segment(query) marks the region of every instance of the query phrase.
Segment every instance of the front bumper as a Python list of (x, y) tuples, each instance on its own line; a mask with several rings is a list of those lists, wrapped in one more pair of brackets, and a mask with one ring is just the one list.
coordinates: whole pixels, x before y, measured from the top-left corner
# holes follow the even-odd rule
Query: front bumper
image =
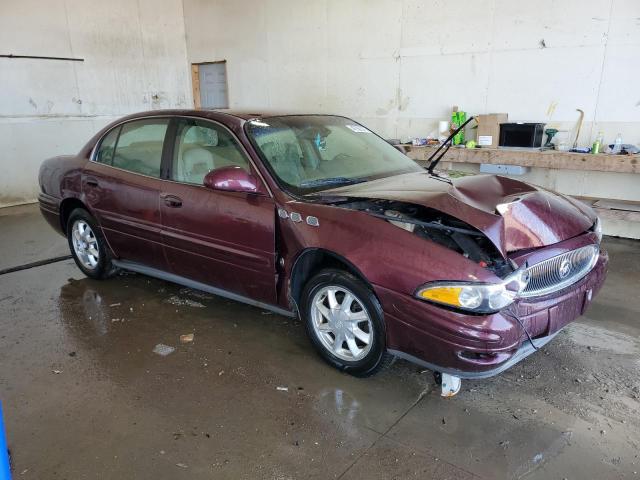
[(579, 281), (564, 289), (545, 296), (520, 299), (510, 306), (511, 316), (506, 310), (490, 315), (469, 315), (437, 306), (385, 288), (373, 286), (384, 308), (387, 331), (387, 344), (389, 352), (432, 369), (464, 378), (484, 378), (498, 374), (526, 357), (535, 351), (522, 328), (512, 314), (516, 314), (533, 339), (537, 348), (549, 342), (562, 328), (585, 312), (594, 296), (598, 293), (605, 279), (608, 265), (608, 254), (601, 250), (597, 263), (590, 273)]

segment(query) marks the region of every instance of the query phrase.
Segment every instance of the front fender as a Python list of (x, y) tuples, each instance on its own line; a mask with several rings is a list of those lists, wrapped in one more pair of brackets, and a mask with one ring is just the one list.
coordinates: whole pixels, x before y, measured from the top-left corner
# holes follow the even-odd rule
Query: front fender
[[(329, 206), (292, 201), (280, 207), (288, 212), (287, 218), (278, 217), (278, 253), (284, 261), (283, 272), (286, 281), (282, 282), (281, 298), (286, 298), (286, 285), (291, 277), (297, 260), (307, 251), (315, 249), (327, 252), (351, 266), (366, 282), (412, 296), (418, 286), (430, 281), (443, 280), (476, 281), (495, 282), (499, 280), (494, 274), (458, 253), (395, 226), (385, 220), (371, 216), (364, 212)], [(318, 218), (318, 226), (309, 225), (305, 220), (309, 215)], [(300, 213), (301, 221), (292, 221), (290, 213)]]

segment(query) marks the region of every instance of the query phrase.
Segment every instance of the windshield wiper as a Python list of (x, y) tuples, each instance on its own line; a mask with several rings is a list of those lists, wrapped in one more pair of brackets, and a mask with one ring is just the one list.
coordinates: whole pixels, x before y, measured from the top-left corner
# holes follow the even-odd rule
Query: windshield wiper
[(358, 178), (338, 177), (328, 177), (330, 178), (325, 178), (310, 180), (305, 181), (301, 182), (299, 186), (304, 188), (340, 185), (350, 185), (363, 182), (366, 180)]
[[(476, 118), (472, 116), (468, 119), (459, 127), (452, 133), (449, 136), (436, 150), (427, 160), (429, 163), (427, 170), (429, 174), (434, 175), (433, 171), (437, 165), (452, 145), (452, 141), (456, 134), (460, 132), (464, 127)], [(437, 153), (444, 149), (439, 155)], [(435, 159), (436, 155), (438, 155)]]

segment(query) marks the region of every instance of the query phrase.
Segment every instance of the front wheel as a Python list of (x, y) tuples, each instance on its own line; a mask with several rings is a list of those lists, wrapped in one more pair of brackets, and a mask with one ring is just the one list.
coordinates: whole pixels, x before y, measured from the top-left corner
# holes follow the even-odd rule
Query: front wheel
[(385, 332), (382, 309), (375, 295), (364, 282), (343, 270), (322, 270), (308, 282), (303, 292), (301, 308), (308, 336), (319, 354), (331, 365), (353, 375), (363, 377), (372, 375), (390, 361), (391, 357), (386, 351)]

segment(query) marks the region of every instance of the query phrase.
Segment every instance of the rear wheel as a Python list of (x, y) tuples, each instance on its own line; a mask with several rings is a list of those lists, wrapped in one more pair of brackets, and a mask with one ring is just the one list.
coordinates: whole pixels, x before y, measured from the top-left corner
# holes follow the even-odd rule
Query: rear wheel
[(111, 264), (111, 258), (107, 249), (105, 240), (94, 218), (85, 210), (81, 208), (77, 208), (71, 212), (67, 224), (67, 237), (72, 256), (78, 266), (88, 277), (96, 279), (103, 279), (112, 275), (116, 272), (116, 268)]
[(320, 355), (332, 366), (356, 376), (368, 376), (375, 373), (392, 358), (386, 351), (385, 332), (382, 309), (376, 297), (366, 284), (349, 273), (339, 270), (323, 270), (308, 282), (303, 292), (301, 308), (309, 338)]

